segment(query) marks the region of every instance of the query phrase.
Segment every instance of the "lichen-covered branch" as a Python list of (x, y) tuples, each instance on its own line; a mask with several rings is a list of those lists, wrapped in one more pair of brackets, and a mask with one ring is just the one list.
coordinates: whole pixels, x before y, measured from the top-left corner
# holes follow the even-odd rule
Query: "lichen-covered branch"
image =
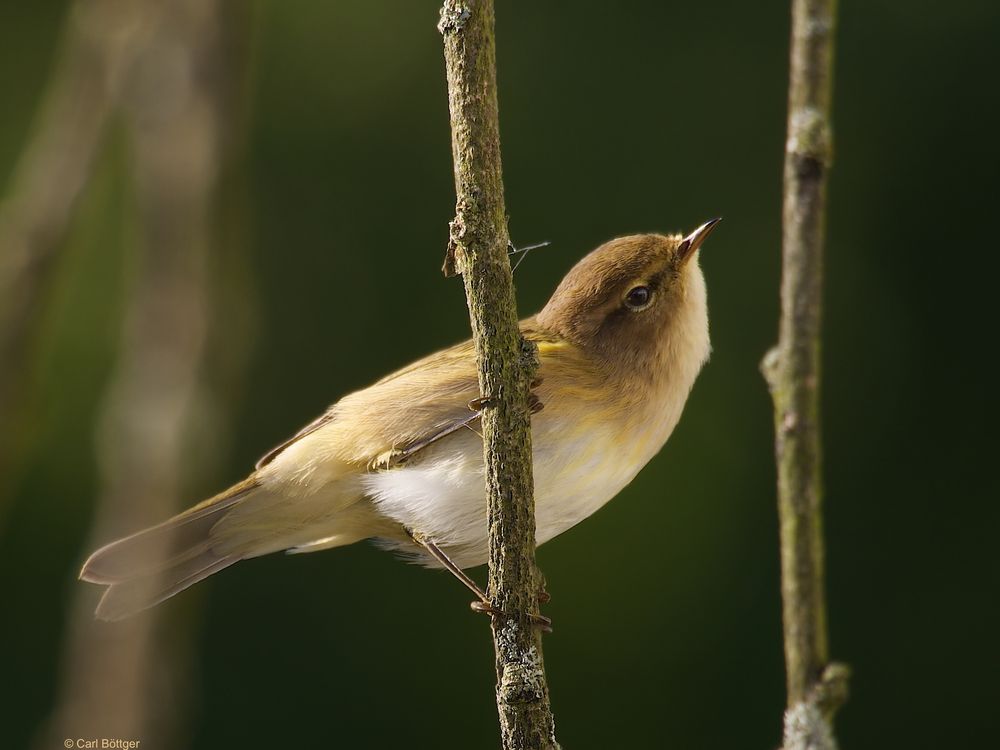
[(774, 400), (781, 550), (783, 614), (788, 699), (785, 726), (785, 750), (808, 747), (822, 750), (835, 747), (831, 724), (833, 713), (846, 695), (846, 666), (828, 664), (822, 523), (822, 490), (819, 406), (821, 309), (827, 171), (833, 157), (830, 126), (835, 0), (793, 0), (788, 126), (784, 173), (782, 311), (778, 346), (766, 356), (763, 367)]
[(487, 403), (482, 417), (489, 519), (489, 593), (494, 610), (493, 627), (498, 678), (497, 697), (503, 748), (557, 748), (541, 649), (541, 636), (529, 617), (538, 612), (539, 577), (535, 563), (535, 530), (530, 432), (529, 390), (536, 364), (535, 350), (520, 335), (509, 258), (499, 139), (495, 61), (493, 0), (448, 0), (442, 8), (439, 28), (444, 40), (457, 201), (445, 266), (446, 273), (461, 272), (465, 284), (478, 363), (480, 390)]

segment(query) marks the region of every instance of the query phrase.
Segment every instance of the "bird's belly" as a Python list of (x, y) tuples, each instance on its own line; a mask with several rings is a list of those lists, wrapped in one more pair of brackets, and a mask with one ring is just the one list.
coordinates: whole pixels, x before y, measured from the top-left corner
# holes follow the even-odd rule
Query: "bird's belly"
[[(542, 431), (534, 451), (534, 465), (536, 512), (536, 538), (538, 545), (548, 541), (593, 514), (622, 490), (661, 448), (669, 431), (654, 429), (635, 431), (622, 430), (613, 421), (576, 431), (579, 437), (574, 437), (572, 428), (562, 429), (558, 424), (548, 425), (549, 429)], [(550, 435), (556, 439), (544, 439)]]
[[(387, 471), (370, 474), (363, 479), (365, 491), (380, 512), (408, 528), (431, 537), (461, 568), (485, 563), (488, 556), (484, 471), (481, 440), (471, 431), (426, 449), (420, 461)], [(664, 430), (655, 430), (656, 434), (631, 433), (626, 441), (621, 438), (622, 432), (607, 424), (580, 431), (576, 438), (557, 424), (536, 425), (533, 435), (533, 461), (536, 513), (536, 541), (541, 545), (591, 515), (626, 486), (665, 442)]]

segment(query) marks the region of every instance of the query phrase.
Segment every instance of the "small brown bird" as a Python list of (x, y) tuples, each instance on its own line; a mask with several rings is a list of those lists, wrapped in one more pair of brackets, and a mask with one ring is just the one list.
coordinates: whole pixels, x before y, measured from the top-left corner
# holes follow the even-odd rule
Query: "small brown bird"
[[(487, 527), (482, 444), (469, 403), (480, 397), (473, 345), (469, 340), (423, 359), (334, 404), (319, 418), (264, 456), (246, 480), (161, 524), (100, 548), (84, 563), (81, 579), (108, 586), (95, 614), (101, 619), (117, 620), (154, 605), (240, 560), (279, 551), (310, 552), (373, 538), (430, 566), (445, 566), (486, 599), (461, 570), (487, 561)], [(537, 344), (540, 364), (535, 394), (545, 408), (532, 416), (537, 544), (544, 543), (595, 512), (627, 485), (664, 444), (677, 423), (690, 390), (710, 351), (705, 281), (696, 257), (699, 248), (719, 219), (704, 224), (687, 236), (637, 235), (611, 240), (587, 255), (566, 276), (542, 311), (520, 323), (524, 336)]]

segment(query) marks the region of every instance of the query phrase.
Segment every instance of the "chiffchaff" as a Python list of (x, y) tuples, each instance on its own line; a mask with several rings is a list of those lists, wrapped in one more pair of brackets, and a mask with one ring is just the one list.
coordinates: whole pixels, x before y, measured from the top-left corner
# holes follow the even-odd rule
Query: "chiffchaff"
[[(84, 564), (81, 579), (108, 586), (95, 614), (102, 619), (119, 619), (156, 604), (240, 560), (278, 551), (310, 552), (374, 538), (429, 565), (442, 565), (476, 588), (461, 570), (487, 561), (487, 527), (482, 443), (475, 428), (478, 381), (473, 345), (467, 341), (427, 357), (336, 403), (322, 416), (263, 457), (246, 480), (168, 521), (98, 549)], [(534, 392), (543, 408), (531, 417), (537, 544), (551, 539), (595, 512), (627, 485), (664, 444), (677, 423), (687, 396), (710, 351), (705, 282), (696, 257), (699, 247), (717, 223), (713, 219), (686, 236), (638, 235), (611, 240), (587, 255), (568, 273), (540, 314), (520, 322), (524, 336), (537, 344), (540, 366)], [(151, 547), (163, 552), (150, 558)]]

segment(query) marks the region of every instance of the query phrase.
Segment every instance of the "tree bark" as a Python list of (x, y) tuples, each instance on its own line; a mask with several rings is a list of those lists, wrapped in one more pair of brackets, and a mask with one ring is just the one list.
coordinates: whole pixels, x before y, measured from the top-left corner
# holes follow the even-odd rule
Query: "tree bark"
[(532, 624), (531, 614), (537, 614), (540, 577), (535, 562), (535, 533), (529, 400), (530, 384), (538, 361), (534, 347), (520, 335), (509, 256), (499, 137), (495, 60), (493, 0), (448, 0), (442, 8), (439, 28), (444, 40), (457, 201), (444, 272), (463, 274), (477, 358), (480, 389), (485, 402), (482, 419), (489, 529), (489, 596), (494, 609), (493, 626), (498, 682), (497, 697), (502, 743), (505, 748), (557, 748), (543, 661), (540, 630)]
[(810, 748), (825, 750), (836, 747), (832, 729), (833, 713), (846, 697), (847, 666), (828, 663), (822, 524), (822, 491), (819, 399), (822, 284), (827, 172), (832, 160), (830, 113), (835, 12), (836, 0), (793, 0), (788, 125), (784, 171), (782, 310), (778, 345), (765, 357), (763, 368), (775, 405), (777, 480), (781, 549), (783, 620), (787, 678), (787, 705), (784, 744), (786, 750)]

